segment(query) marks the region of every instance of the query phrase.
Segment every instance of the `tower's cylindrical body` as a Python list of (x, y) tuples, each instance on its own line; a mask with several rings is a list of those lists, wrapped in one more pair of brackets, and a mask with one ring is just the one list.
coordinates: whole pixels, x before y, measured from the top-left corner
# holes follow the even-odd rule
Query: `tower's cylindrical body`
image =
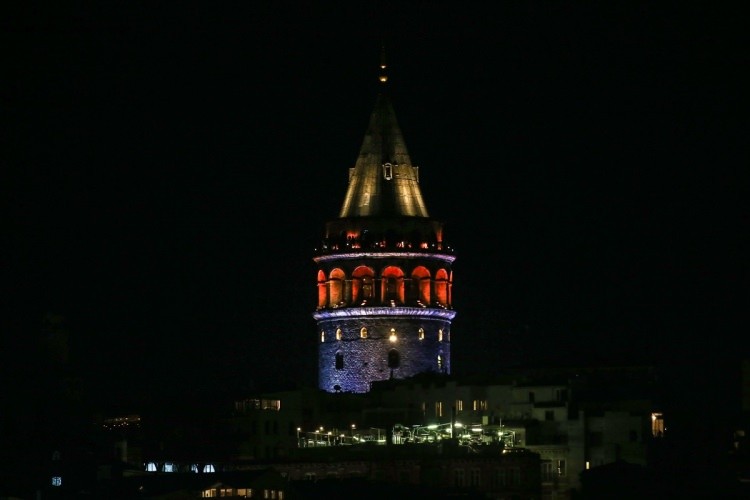
[(319, 306), (314, 315), (318, 326), (318, 342), (319, 388), (329, 391), (367, 392), (371, 381), (392, 378), (407, 378), (423, 372), (450, 373), (451, 359), (451, 321), (456, 314), (450, 307), (452, 256), (448, 254), (407, 252), (365, 252), (351, 251), (318, 256), (315, 260), (319, 267)]

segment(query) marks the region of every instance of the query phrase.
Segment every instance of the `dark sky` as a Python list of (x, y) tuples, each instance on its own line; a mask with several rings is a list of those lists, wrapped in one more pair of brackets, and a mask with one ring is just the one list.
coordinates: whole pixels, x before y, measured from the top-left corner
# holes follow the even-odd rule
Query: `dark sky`
[(101, 401), (157, 400), (167, 394), (234, 393), (306, 380), (316, 384), (315, 270), (312, 258), (326, 221), (337, 216), (375, 98), (380, 45), (385, 40), (395, 108), (431, 215), (445, 221), (447, 239), (456, 249), (452, 362), (454, 373), (486, 372), (502, 365), (576, 360), (585, 363), (642, 362), (710, 366), (747, 348), (748, 272), (747, 255), (747, 87), (740, 77), (748, 59), (740, 13), (725, 4), (628, 2), (605, 8), (581, 2), (516, 2), (496, 3), (422, 2), (276, 2), (19, 4), (4, 16), (3, 192), (7, 225), (4, 266), (8, 272), (3, 354), (22, 365), (43, 335), (40, 319), (49, 312), (65, 316), (73, 365)]

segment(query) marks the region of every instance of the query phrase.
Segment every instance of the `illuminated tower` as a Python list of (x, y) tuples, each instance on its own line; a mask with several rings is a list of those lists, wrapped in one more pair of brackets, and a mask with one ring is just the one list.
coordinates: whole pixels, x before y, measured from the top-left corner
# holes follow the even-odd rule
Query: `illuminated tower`
[(368, 392), (372, 381), (393, 378), (401, 379), (425, 372), (450, 373), (451, 322), (456, 314), (452, 309), (452, 264), (455, 257), (443, 239), (443, 223), (429, 217), (419, 185), (419, 170), (412, 163), (388, 94), (385, 60), (381, 58), (379, 92), (355, 166), (349, 169), (348, 189), (338, 218), (327, 222), (322, 245), (316, 252), (318, 303), (313, 316), (317, 323), (319, 388), (326, 391)]

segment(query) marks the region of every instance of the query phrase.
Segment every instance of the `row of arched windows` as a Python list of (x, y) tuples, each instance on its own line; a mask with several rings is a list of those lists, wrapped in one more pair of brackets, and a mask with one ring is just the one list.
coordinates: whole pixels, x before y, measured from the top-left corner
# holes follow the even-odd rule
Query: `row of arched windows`
[(428, 307), (433, 305), (446, 308), (450, 307), (451, 301), (452, 274), (445, 269), (438, 269), (433, 277), (425, 266), (416, 266), (408, 277), (399, 266), (386, 266), (379, 277), (372, 268), (364, 265), (355, 268), (349, 277), (341, 268), (335, 268), (326, 275), (323, 270), (319, 270), (317, 278), (318, 288), (318, 308), (374, 305), (378, 304), (395, 305), (412, 304), (416, 306)]
[[(438, 342), (449, 341), (449, 333), (440, 328), (437, 333), (437, 338)], [(391, 327), (389, 334), (389, 340), (393, 342), (398, 341), (398, 335), (395, 329)], [(359, 333), (359, 337), (364, 339), (369, 337), (369, 333), (367, 327), (362, 327)], [(417, 337), (420, 341), (425, 339), (425, 332), (424, 328), (418, 328)], [(335, 335), (335, 340), (343, 340), (343, 332), (341, 328), (337, 328)], [(325, 343), (326, 339), (325, 331), (321, 331), (320, 336), (320, 341)]]

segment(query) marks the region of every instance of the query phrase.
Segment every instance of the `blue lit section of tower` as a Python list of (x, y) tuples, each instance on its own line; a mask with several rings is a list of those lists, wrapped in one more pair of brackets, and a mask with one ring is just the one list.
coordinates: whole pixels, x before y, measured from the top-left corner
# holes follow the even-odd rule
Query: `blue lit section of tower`
[(456, 314), (452, 307), (453, 262), (456, 256), (443, 240), (443, 223), (429, 217), (419, 185), (419, 168), (413, 165), (387, 92), (386, 64), (382, 58), (379, 77), (380, 89), (355, 166), (349, 169), (349, 183), (339, 217), (326, 223), (323, 240), (313, 259), (317, 267), (317, 308), (313, 315), (317, 325), (319, 389), (330, 392), (368, 392), (371, 382), (393, 378), (402, 379), (428, 372), (449, 374), (451, 365), (451, 323)]

